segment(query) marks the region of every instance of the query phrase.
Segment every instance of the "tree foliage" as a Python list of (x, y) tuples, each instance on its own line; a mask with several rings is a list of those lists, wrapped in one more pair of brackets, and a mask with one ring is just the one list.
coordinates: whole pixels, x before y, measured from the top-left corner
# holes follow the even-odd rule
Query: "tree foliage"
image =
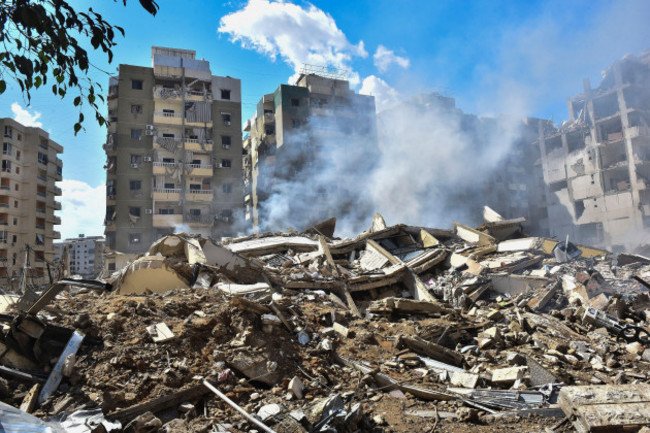
[[(74, 125), (75, 134), (81, 129), (84, 118), (81, 109), (85, 102), (94, 110), (96, 119), (101, 126), (107, 121), (100, 112), (99, 101), (104, 101), (101, 85), (88, 77), (90, 64), (87, 48), (89, 42), (93, 49), (103, 51), (111, 62), (118, 32), (124, 36), (124, 29), (108, 22), (98, 13), (91, 8), (86, 11), (76, 10), (67, 2), (62, 0), (3, 0), (0, 4), (0, 95), (6, 90), (8, 80), (17, 82), (29, 104), (32, 90), (51, 84), (51, 91), (62, 98), (72, 90), (78, 93), (72, 103), (79, 108), (79, 119)], [(159, 7), (155, 0), (139, 0), (141, 5), (146, 11), (155, 16)], [(122, 2), (126, 6), (128, 0), (113, 0)]]

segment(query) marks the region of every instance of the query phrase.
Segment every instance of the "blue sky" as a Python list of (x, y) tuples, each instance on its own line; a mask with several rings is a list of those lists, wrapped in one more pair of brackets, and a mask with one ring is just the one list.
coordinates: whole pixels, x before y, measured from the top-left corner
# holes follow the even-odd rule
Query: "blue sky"
[[(154, 19), (133, 0), (124, 8), (121, 3), (104, 0), (92, 4), (108, 21), (126, 28), (126, 38), (119, 37), (113, 64), (107, 64), (104, 54), (93, 54), (92, 78), (106, 84), (109, 76), (98, 69), (114, 72), (120, 63), (150, 66), (150, 46), (155, 45), (193, 49), (210, 63), (214, 75), (228, 75), (242, 79), (243, 118), (250, 117), (259, 98), (287, 81), (304, 62), (346, 68), (358, 91), (376, 95), (379, 108), (412, 94), (442, 90), (454, 96), (463, 111), (484, 115), (509, 114), (551, 118), (558, 122), (566, 119), (566, 98), (582, 91), (582, 78), (587, 77), (597, 86), (601, 70), (627, 53), (636, 54), (650, 47), (650, 2), (644, 0), (506, 1), (361, 1), (271, 2), (267, 0), (183, 2), (159, 0), (160, 11)], [(102, 234), (104, 157), (101, 146), (105, 140), (105, 129), (98, 127), (91, 112), (86, 113), (85, 130), (74, 136), (72, 127), (78, 116), (70, 97), (62, 101), (44, 89), (34, 92), (29, 108), (15, 85), (0, 96), (0, 117), (16, 117), (20, 120), (39, 122), (64, 149), (62, 233), (66, 238), (84, 232), (88, 235)], [(87, 7), (86, 1), (73, 1), (74, 6)]]

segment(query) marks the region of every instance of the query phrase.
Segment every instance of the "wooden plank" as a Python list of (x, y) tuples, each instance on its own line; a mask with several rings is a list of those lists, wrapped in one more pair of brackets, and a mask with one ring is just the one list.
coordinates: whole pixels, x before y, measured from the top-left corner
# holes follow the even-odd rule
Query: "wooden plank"
[(148, 411), (155, 413), (174, 406), (182, 402), (195, 400), (210, 392), (202, 383), (177, 392), (142, 403), (137, 404), (124, 409), (120, 409), (111, 413), (106, 417), (112, 420), (117, 420), (124, 424), (129, 422), (136, 417)]
[(37, 404), (38, 396), (41, 390), (41, 384), (36, 383), (25, 396), (20, 406), (20, 410), (28, 413), (32, 413), (35, 408)]

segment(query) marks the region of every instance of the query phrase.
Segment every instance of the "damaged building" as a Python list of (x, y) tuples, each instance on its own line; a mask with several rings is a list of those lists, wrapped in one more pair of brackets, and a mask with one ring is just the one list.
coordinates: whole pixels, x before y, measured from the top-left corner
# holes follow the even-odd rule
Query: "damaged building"
[(51, 139), (48, 133), (41, 128), (26, 126), (10, 118), (1, 118), (0, 128), (3, 132), (2, 156), (0, 178), (0, 277), (3, 282), (3, 289), (17, 288), (24, 267), (34, 283), (45, 283), (47, 279), (47, 263), (52, 262), (54, 252), (53, 241), (62, 237), (54, 227), (61, 224), (60, 216), (55, 215), (55, 211), (61, 210), (61, 203), (55, 199), (63, 193), (55, 183), (62, 180), (62, 162), (57, 155), (63, 152), (63, 147)]
[(538, 142), (542, 156), (544, 179), (548, 187), (547, 198), (551, 235), (563, 238), (567, 236), (580, 242), (606, 247), (615, 251), (628, 250), (650, 242), (648, 231), (650, 221), (650, 114), (650, 50), (637, 56), (627, 55), (604, 71), (602, 81), (596, 88), (592, 88), (589, 79), (584, 79), (584, 92), (568, 100), (569, 120), (563, 123), (560, 128), (551, 130), (541, 128)]
[[(194, 50), (152, 47), (152, 67), (120, 65), (118, 77), (111, 77), (108, 97), (109, 123), (106, 145), (106, 210), (105, 225), (106, 245), (110, 250), (131, 256), (144, 252), (155, 239), (180, 229), (209, 236), (230, 235), (235, 214), (242, 210), (243, 185), (241, 171), (241, 85), (239, 79), (211, 75), (209, 61), (197, 58)], [(112, 253), (108, 260), (109, 269), (115, 269), (116, 256)]]
[[(377, 147), (375, 108), (374, 97), (354, 93), (344, 75), (305, 67), (294, 85), (280, 85), (275, 92), (266, 95), (258, 102), (255, 114), (245, 123), (244, 153), (243, 157), (245, 192), (246, 220), (254, 227), (264, 228), (275, 224), (275, 209), (285, 207), (292, 209), (285, 221), (278, 222), (283, 227), (295, 224), (311, 224), (332, 216), (340, 217), (352, 211), (357, 212), (365, 205), (350, 191), (345, 167), (362, 172), (371, 170)], [(290, 202), (276, 203), (275, 200), (290, 197)]]

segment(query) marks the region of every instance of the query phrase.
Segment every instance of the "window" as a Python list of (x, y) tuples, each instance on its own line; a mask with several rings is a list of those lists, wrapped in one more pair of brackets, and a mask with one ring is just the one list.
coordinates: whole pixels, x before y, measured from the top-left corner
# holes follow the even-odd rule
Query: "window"
[(142, 160), (142, 155), (131, 154), (131, 164), (137, 164), (137, 165), (141, 164)]
[(134, 114), (140, 114), (143, 112), (143, 108), (142, 105), (134, 104), (132, 104), (131, 107), (131, 113)]
[(175, 138), (175, 135), (172, 133), (163, 133), (162, 136), (164, 138)]
[(222, 167), (225, 168), (231, 168), (231, 160), (229, 159), (222, 159), (221, 164)]
[(230, 183), (226, 183), (222, 184), (222, 191), (225, 193), (230, 194), (232, 191), (232, 184)]
[(16, 152), (16, 160), (20, 161), (21, 157), (21, 152), (22, 151), (18, 150)]
[(19, 219), (15, 218), (13, 220), (13, 225), (16, 226), (18, 225), (18, 220)]
[(141, 215), (141, 208), (139, 207), (129, 207), (129, 214), (133, 216), (140, 217)]
[(199, 165), (200, 167), (201, 163), (201, 160), (199, 159), (193, 159), (191, 162), (192, 165)]
[(140, 129), (131, 129), (131, 138), (140, 140), (142, 136), (142, 130)]
[(134, 234), (129, 234), (129, 243), (132, 244), (139, 244), (141, 241), (141, 234), (139, 233), (132, 233)]
[(173, 183), (165, 183), (164, 186), (165, 189), (173, 189), (175, 188), (175, 184)]
[(230, 100), (230, 96), (231, 92), (229, 89), (221, 89), (221, 99), (228, 100)]
[(12, 238), (12, 242), (15, 244), (17, 241), (17, 235), (13, 235)]
[(19, 184), (15, 184), (15, 191), (19, 191)]
[(189, 187), (190, 191), (200, 191), (201, 189), (201, 184), (190, 184)]
[(222, 209), (220, 213), (220, 214), (222, 218), (223, 219), (227, 221), (232, 217), (232, 210), (230, 209)]
[(58, 165), (57, 166), (56, 171), (58, 176), (62, 176), (62, 166)]
[(48, 157), (46, 154), (39, 152), (38, 153), (38, 162), (45, 165), (48, 163)]
[(18, 133), (17, 135), (17, 139), (18, 141), (22, 141), (22, 134)]
[(141, 80), (131, 80), (132, 85), (132, 89), (137, 90), (142, 90), (143, 88), (143, 81)]
[(162, 158), (162, 162), (165, 163), (175, 163), (175, 162), (174, 158)]
[(274, 133), (275, 132), (273, 127), (271, 126), (266, 126), (265, 131), (266, 134), (269, 135), (273, 135)]
[(11, 172), (11, 162), (6, 160), (2, 160), (1, 170), (4, 172)]
[(291, 106), (296, 107), (300, 106), (300, 102), (299, 98), (291, 98)]
[(7, 243), (7, 231), (0, 231), (0, 243)]
[(131, 180), (130, 183), (130, 190), (133, 191), (140, 190), (141, 188), (141, 181), (139, 180)]
[(10, 138), (12, 138), (13, 131), (11, 126), (5, 126), (4, 131), (4, 136)]
[(6, 155), (10, 155), (12, 150), (12, 146), (10, 143), (4, 142), (3, 145), (3, 149), (2, 153)]
[(190, 215), (193, 216), (200, 216), (201, 214), (201, 209), (190, 209)]
[(229, 113), (221, 113), (223, 124), (229, 126), (231, 125), (231, 114)]
[(20, 167), (16, 167), (15, 170), (16, 174), (20, 174)]
[(14, 202), (14, 207), (17, 208), (18, 208), (19, 204), (19, 203), (16, 199)]
[(162, 208), (158, 210), (158, 214), (165, 215), (173, 215), (174, 213), (174, 209), (172, 208)]
[(231, 145), (231, 136), (221, 136), (221, 140), (222, 146), (224, 149), (229, 149)]

